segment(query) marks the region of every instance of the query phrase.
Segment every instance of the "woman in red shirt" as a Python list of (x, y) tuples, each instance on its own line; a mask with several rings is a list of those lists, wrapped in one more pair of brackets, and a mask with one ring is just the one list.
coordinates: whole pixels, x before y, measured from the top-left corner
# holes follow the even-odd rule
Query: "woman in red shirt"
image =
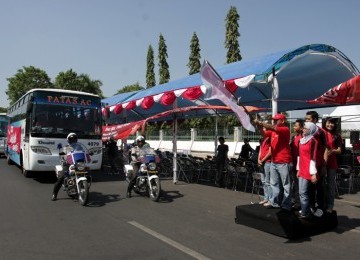
[(317, 181), (316, 154), (318, 147), (318, 141), (314, 137), (314, 135), (317, 131), (317, 127), (314, 123), (310, 122), (305, 122), (303, 129), (303, 136), (300, 140), (299, 145), (299, 154), (297, 164), (297, 175), (299, 183), (299, 192), (301, 209), (301, 213), (300, 217), (305, 218), (309, 217), (311, 212), (310, 207), (309, 189), (311, 185), (315, 185)]
[(340, 135), (337, 130), (337, 119), (329, 117), (323, 120), (323, 129), (325, 130), (327, 143), (327, 147), (326, 152), (327, 150), (328, 158), (326, 164), (327, 169), (326, 184), (327, 195), (326, 198), (326, 212), (331, 213), (334, 206), (336, 183), (336, 173), (338, 168), (337, 159), (337, 154), (341, 153), (342, 140)]

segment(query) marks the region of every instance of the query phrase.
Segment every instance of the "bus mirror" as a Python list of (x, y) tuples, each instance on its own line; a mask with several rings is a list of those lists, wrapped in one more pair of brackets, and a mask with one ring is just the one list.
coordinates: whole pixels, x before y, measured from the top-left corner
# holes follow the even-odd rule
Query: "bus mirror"
[(32, 111), (33, 105), (30, 101), (27, 105), (27, 111), (26, 109), (27, 113), (31, 113)]

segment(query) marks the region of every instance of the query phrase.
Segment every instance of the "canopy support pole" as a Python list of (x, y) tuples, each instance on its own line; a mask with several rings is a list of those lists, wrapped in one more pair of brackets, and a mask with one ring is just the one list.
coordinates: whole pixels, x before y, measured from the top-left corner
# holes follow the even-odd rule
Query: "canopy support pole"
[(272, 116), (276, 115), (278, 112), (278, 104), (277, 100), (279, 95), (279, 89), (278, 82), (276, 78), (275, 72), (275, 68), (273, 66), (272, 73), (272, 107)]
[[(178, 180), (178, 172), (177, 155), (177, 133), (178, 129), (177, 118), (176, 113), (173, 113), (173, 183), (176, 184)], [(174, 103), (174, 108), (177, 107), (176, 100)]]

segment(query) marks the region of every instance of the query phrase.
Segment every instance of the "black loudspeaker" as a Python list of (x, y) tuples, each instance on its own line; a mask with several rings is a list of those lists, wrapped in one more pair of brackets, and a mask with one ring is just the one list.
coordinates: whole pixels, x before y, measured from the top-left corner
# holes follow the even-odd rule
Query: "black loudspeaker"
[(351, 131), (350, 134), (350, 144), (353, 144), (358, 143), (359, 139), (360, 136), (359, 131)]

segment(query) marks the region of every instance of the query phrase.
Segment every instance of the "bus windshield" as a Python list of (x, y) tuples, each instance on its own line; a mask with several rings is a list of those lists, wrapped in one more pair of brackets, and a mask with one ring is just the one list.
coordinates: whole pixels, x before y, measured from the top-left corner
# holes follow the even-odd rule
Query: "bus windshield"
[(68, 133), (73, 132), (77, 134), (81, 138), (90, 138), (88, 139), (98, 138), (101, 133), (101, 111), (95, 107), (83, 107), (48, 104), (38, 104), (34, 103), (33, 109), (31, 127), (31, 136), (36, 137), (65, 137)]
[(0, 137), (6, 137), (7, 135), (7, 127), (8, 123), (7, 116), (5, 115), (0, 115)]

